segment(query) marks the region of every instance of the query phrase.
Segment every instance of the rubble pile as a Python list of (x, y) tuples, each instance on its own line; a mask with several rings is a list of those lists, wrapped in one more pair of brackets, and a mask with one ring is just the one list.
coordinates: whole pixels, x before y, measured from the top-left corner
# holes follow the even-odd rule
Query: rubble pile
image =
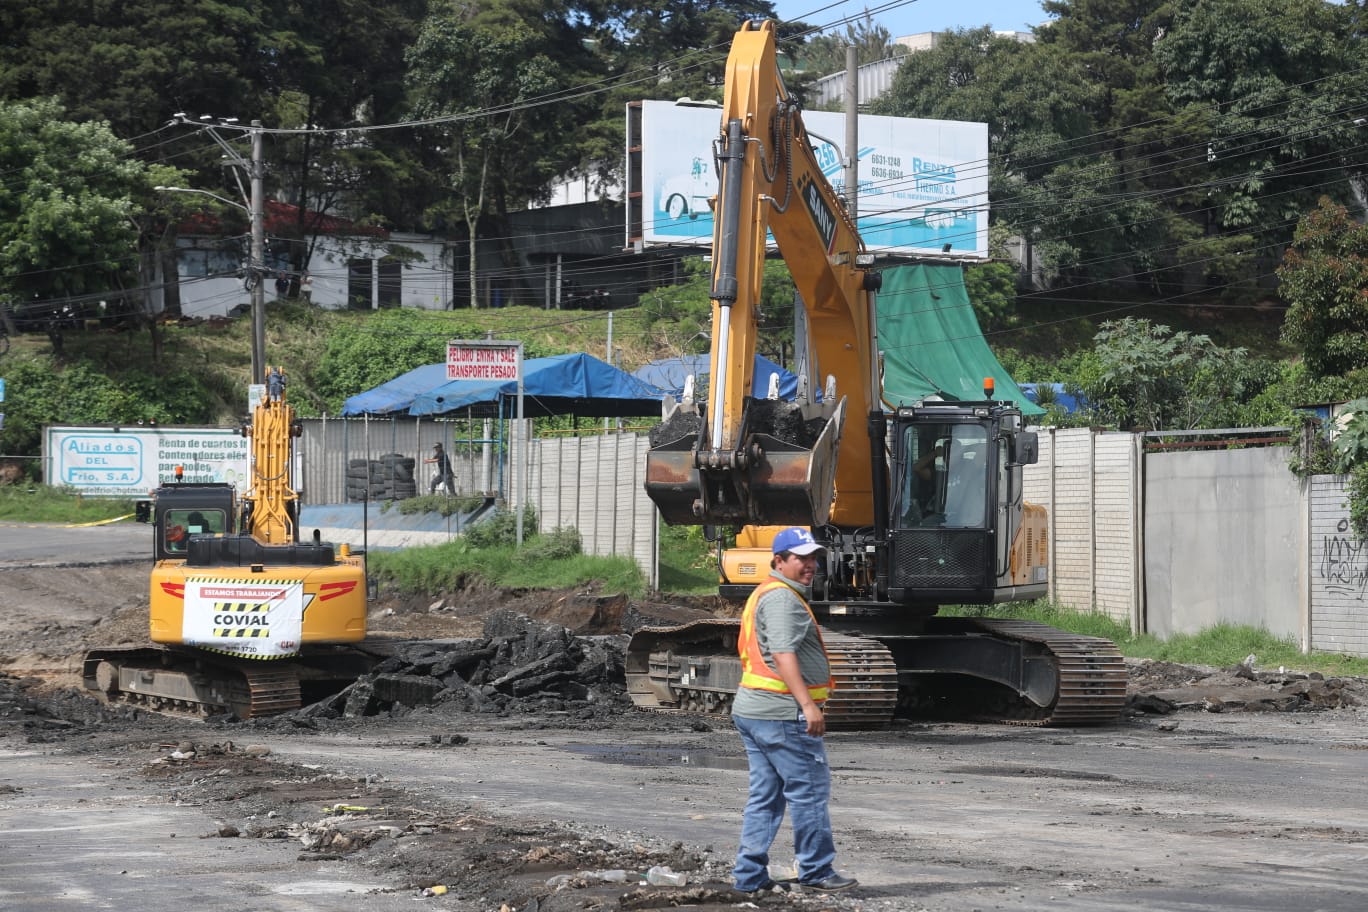
[(558, 625), (540, 622), (510, 611), (497, 611), (487, 618), (481, 638), (412, 643), (398, 647), (394, 654), (338, 694), (299, 711), (306, 718), (354, 718), (385, 715), (399, 717), (418, 707), (440, 707), (459, 712), (490, 713), (576, 712), (587, 717), (616, 714), (630, 708), (622, 663), (626, 636), (581, 637)]
[(1129, 672), (1131, 697), (1128, 705), (1134, 713), (1165, 714), (1181, 710), (1213, 712), (1295, 712), (1349, 708), (1368, 704), (1368, 682), (1361, 678), (1327, 677), (1318, 672), (1304, 673), (1283, 669), (1262, 671), (1255, 668), (1254, 656), (1239, 664), (1223, 668), (1180, 665), (1166, 662), (1141, 662), (1132, 664)]
[(45, 688), (39, 678), (22, 678), (0, 672), (0, 735), (20, 734), (27, 743), (46, 743), (60, 740), (65, 735), (84, 730), (90, 726), (120, 720), (131, 721), (139, 718), (138, 710), (130, 707), (104, 705), (94, 698), (78, 692)]

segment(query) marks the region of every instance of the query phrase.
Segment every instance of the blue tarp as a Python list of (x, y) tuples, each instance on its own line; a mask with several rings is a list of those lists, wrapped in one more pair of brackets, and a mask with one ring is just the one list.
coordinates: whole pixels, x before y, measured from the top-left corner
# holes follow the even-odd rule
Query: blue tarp
[[(524, 361), (524, 414), (528, 417), (571, 414), (586, 417), (619, 417), (660, 415), (664, 391), (587, 354), (569, 354)], [(390, 414), (397, 412), (426, 416), (457, 412), (478, 417), (515, 417), (517, 382), (446, 381), (444, 364), (427, 365), (347, 400), (343, 415)]]
[(353, 396), (344, 401), (342, 416), (370, 415), (375, 416), (407, 412), (416, 396), (446, 382), (446, 364), (432, 364), (419, 367), (372, 389)]
[[(678, 397), (682, 394), (685, 381), (688, 375), (693, 374), (700, 379), (706, 377), (710, 371), (710, 354), (697, 354), (678, 358), (662, 359), (651, 362), (634, 372), (634, 376)], [(796, 397), (798, 380), (797, 375), (761, 355), (756, 354), (755, 361), (752, 394), (755, 398), (767, 398), (770, 374), (779, 373), (779, 394), (781, 399), (790, 400)]]

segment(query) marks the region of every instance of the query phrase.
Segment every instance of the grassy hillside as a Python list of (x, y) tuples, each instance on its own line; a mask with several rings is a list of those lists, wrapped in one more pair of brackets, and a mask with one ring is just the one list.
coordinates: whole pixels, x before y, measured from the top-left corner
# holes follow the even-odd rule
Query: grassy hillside
[[(517, 307), (491, 310), (342, 312), (274, 302), (267, 305), (266, 362), (283, 367), (290, 376), (292, 401), (305, 417), (335, 411), (340, 397), (358, 392), (328, 373), (324, 357), (330, 339), (347, 330), (390, 335), (395, 352), (417, 353), (426, 364), (442, 361), (445, 341), (453, 336), (522, 339), (529, 357), (581, 351), (608, 360), (610, 313)], [(244, 411), (250, 364), (250, 320), (243, 316), (233, 321), (158, 327), (159, 355), (150, 331), (68, 331), (62, 354), (55, 356), (47, 336), (31, 335), (14, 338), (11, 352), (0, 360), (0, 376), (16, 376), (16, 365), (28, 362), (32, 371), (54, 375), (76, 366), (107, 379), (125, 398), (154, 395), (172, 403), (158, 406), (163, 422), (229, 424)], [(1287, 357), (1289, 353), (1280, 342), (1281, 310), (1278, 306), (1162, 306), (1126, 303), (1098, 289), (1096, 300), (1070, 301), (1027, 295), (1020, 297), (1013, 328), (988, 335), (989, 344), (1001, 354), (1012, 352), (1047, 361), (1090, 346), (1099, 323), (1128, 314), (1209, 335), (1219, 345), (1245, 347), (1258, 356)], [(697, 316), (706, 310), (681, 311), (657, 302), (676, 289), (666, 289), (646, 305), (612, 312), (612, 360), (630, 372), (653, 358), (679, 355), (681, 342), (708, 328)], [(69, 407), (70, 391), (49, 394), (50, 420), (98, 421), (89, 415), (111, 414), (102, 421), (132, 421), (126, 400), (121, 415), (97, 401), (76, 412)], [(373, 375), (387, 380), (407, 368), (383, 361), (388, 339), (373, 339), (369, 357)], [(194, 379), (195, 386), (180, 392), (172, 387), (177, 377)], [(24, 394), (12, 378), (10, 412), (18, 412), (14, 399)], [(13, 435), (0, 452), (16, 453)], [(703, 342), (693, 339), (690, 351), (701, 351)], [(334, 386), (331, 403), (321, 393)]]

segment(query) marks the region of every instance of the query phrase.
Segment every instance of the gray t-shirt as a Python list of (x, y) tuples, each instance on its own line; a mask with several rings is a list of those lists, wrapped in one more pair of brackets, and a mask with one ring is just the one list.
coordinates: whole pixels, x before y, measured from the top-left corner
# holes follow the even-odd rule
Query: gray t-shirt
[[(773, 669), (773, 652), (787, 652), (796, 654), (804, 680), (811, 685), (825, 684), (829, 678), (829, 665), (816, 627), (805, 605), (809, 589), (790, 580), (773, 570), (770, 576), (786, 583), (785, 587), (772, 589), (761, 596), (756, 607), (756, 636), (766, 663)], [(794, 720), (798, 713), (798, 702), (792, 695), (740, 687), (734, 699), (732, 714), (750, 719), (773, 720)]]

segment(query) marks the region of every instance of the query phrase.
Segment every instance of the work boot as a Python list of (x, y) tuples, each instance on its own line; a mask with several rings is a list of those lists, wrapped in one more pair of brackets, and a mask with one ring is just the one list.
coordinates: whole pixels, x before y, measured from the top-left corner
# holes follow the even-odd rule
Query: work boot
[(845, 877), (837, 873), (823, 880), (814, 882), (801, 882), (801, 887), (821, 892), (839, 892), (858, 886), (858, 879)]

